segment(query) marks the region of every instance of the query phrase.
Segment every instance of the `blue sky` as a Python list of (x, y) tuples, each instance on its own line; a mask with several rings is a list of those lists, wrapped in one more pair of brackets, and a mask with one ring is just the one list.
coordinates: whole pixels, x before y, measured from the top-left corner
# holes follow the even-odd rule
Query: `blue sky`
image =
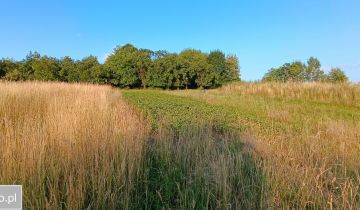
[(8, 57), (18, 60), (24, 58), (30, 50), (56, 57), (70, 56), (79, 59), (90, 54), (97, 56), (100, 61), (117, 45), (131, 43), (140, 48), (148, 48), (154, 50), (163, 49), (172, 52), (179, 52), (185, 48), (193, 48), (208, 52), (214, 49), (219, 49), (226, 53), (235, 53), (240, 59), (242, 80), (259, 80), (269, 68), (279, 66), (286, 62), (290, 62), (295, 60), (306, 61), (308, 57), (315, 56), (320, 60), (325, 70), (336, 66), (341, 67), (345, 71), (352, 81), (360, 82), (360, 0), (307, 0), (297, 1), (289, 0), (257, 1), (253, 0), (193, 1), (186, 0), (120, 1), (77, 1), (63, 0), (55, 1), (35, 0), (31, 1), (23, 0), (2, 0), (0, 16), (0, 57)]

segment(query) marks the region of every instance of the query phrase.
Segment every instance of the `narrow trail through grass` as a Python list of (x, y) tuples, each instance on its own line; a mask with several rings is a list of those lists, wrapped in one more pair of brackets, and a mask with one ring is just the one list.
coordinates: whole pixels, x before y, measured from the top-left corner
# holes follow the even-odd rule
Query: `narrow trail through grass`
[(239, 131), (232, 128), (237, 117), (230, 110), (223, 109), (223, 106), (218, 106), (187, 97), (173, 96), (157, 91), (129, 90), (131, 91), (122, 91), (125, 98), (145, 113), (152, 127), (154, 141), (148, 142), (151, 144), (146, 154), (145, 170), (142, 174), (146, 175), (147, 183), (142, 183), (143, 189), (147, 194), (141, 199), (151, 201), (147, 207), (158, 209), (165, 207), (179, 209), (226, 209), (230, 208), (239, 209), (257, 209), (264, 208), (266, 197), (266, 180), (265, 175), (250, 153), (244, 151), (244, 147), (239, 138)]

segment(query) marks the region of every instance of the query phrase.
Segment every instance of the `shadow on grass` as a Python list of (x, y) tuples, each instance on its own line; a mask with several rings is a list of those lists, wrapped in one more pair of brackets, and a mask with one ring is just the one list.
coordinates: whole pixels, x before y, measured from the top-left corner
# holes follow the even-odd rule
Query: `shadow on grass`
[(160, 128), (158, 133), (152, 139), (148, 141), (145, 147), (143, 164), (140, 169), (133, 193), (131, 206), (135, 209), (260, 209), (264, 208), (266, 179), (265, 174), (250, 154), (243, 151), (243, 147), (238, 135), (234, 135), (227, 132), (219, 134), (213, 125), (188, 125), (179, 129), (175, 129), (167, 127)]

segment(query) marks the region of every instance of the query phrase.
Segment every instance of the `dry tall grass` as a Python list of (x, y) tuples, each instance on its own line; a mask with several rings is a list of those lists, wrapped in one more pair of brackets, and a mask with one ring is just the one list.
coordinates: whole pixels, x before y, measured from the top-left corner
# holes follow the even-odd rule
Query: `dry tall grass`
[(132, 108), (124, 102), (119, 91), (105, 86), (52, 83), (0, 83), (0, 159), (0, 184), (22, 184), (24, 188), (24, 209), (31, 209), (198, 209), (257, 208), (261, 207), (262, 179), (262, 172), (247, 154), (241, 153), (241, 146), (236, 135), (220, 135), (213, 129), (213, 125), (207, 123), (192, 125), (180, 130), (175, 129), (159, 122), (159, 128), (156, 133), (148, 134), (147, 124)]
[(310, 82), (306, 83), (302, 82), (288, 82), (286, 83), (233, 83), (226, 85), (219, 89), (222, 93), (233, 93), (258, 95), (272, 97), (283, 97), (299, 99), (304, 100), (309, 100), (348, 105), (360, 107), (360, 84), (344, 83), (320, 83)]
[[(324, 88), (317, 84), (312, 84), (311, 88), (302, 90), (294, 84), (245, 84), (245, 88), (234, 85), (203, 93), (182, 91), (175, 94), (190, 96), (209, 102), (209, 107), (219, 105), (224, 109), (232, 110), (237, 117), (216, 123), (228, 123), (235, 126), (221, 132), (209, 120), (199, 121), (179, 129), (170, 126), (165, 120), (158, 123), (157, 131), (150, 134), (145, 120), (130, 106), (124, 102), (119, 91), (106, 86), (53, 83), (0, 83), (0, 184), (22, 184), (24, 188), (24, 208), (29, 209), (162, 209), (343, 209), (355, 209), (360, 207), (360, 123), (355, 120), (360, 117), (353, 111), (358, 109), (358, 87), (326, 84)], [(184, 98), (162, 97), (162, 101), (153, 93), (140, 99), (146, 104), (154, 100), (146, 107), (158, 111), (168, 104), (196, 110), (197, 103), (186, 104)], [(267, 99), (271, 96), (298, 98), (300, 102)], [(314, 100), (330, 103), (339, 103), (336, 107), (313, 103), (308, 106), (306, 100)], [(355, 97), (340, 96), (341, 91), (346, 91), (350, 88), (349, 93)], [(244, 133), (240, 134), (237, 128), (247, 125)], [(181, 114), (169, 107), (169, 115)], [(243, 95), (262, 95), (266, 97), (239, 97)], [(327, 113), (338, 109), (338, 114)], [(233, 119), (237, 122), (225, 122)]]
[(22, 83), (7, 83), (1, 82), (0, 88), (0, 184), (22, 184), (24, 188), (24, 209), (56, 209), (60, 208), (75, 209), (89, 208), (93, 209), (130, 208), (129, 198), (131, 193), (142, 156), (144, 139), (147, 135), (146, 123), (123, 100), (119, 91), (106, 86), (83, 85), (75, 84), (26, 82)]
[[(360, 86), (349, 84), (297, 83), (235, 83), (216, 90), (210, 90), (205, 93), (194, 91), (175, 92), (176, 95), (187, 96), (203, 100), (213, 105), (218, 105), (226, 109), (231, 109), (238, 118), (238, 122), (233, 123), (237, 127), (246, 127), (246, 136), (240, 139), (261, 160), (261, 168), (267, 173), (266, 187), (268, 196), (262, 201), (267, 208), (285, 209), (360, 209), (360, 130)], [(318, 100), (322, 103), (312, 103)]]
[(309, 124), (298, 132), (287, 129), (282, 133), (274, 133), (270, 135), (252, 134), (257, 136), (257, 141), (251, 141), (255, 150), (260, 151), (260, 155), (264, 161), (263, 168), (268, 174), (269, 191), (273, 200), (269, 201), (274, 207), (278, 208), (319, 209), (317, 208), (334, 209), (356, 209), (360, 207), (360, 163), (359, 159), (360, 149), (360, 123), (355, 126), (350, 126), (346, 123), (341, 121), (327, 121), (325, 122), (319, 122), (316, 126)]

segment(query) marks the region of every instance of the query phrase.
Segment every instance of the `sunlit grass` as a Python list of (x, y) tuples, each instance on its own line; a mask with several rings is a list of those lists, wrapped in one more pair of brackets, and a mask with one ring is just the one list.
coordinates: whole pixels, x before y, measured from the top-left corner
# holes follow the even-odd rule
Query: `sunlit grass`
[[(307, 88), (307, 83), (296, 88), (296, 84), (251, 84), (233, 85), (216, 90), (202, 91), (195, 90), (191, 91), (166, 92), (183, 97), (186, 96), (226, 110), (232, 110), (237, 117), (237, 127), (232, 118), (227, 118), (226, 123), (230, 123), (235, 127), (241, 128), (246, 127), (245, 131), (250, 137), (250, 141), (243, 138), (247, 144), (253, 145), (253, 149), (262, 157), (263, 168), (268, 174), (269, 189), (272, 199), (267, 202), (279, 207), (316, 208), (341, 208), (346, 209), (360, 207), (360, 160), (358, 154), (360, 154), (360, 112), (359, 105), (354, 98), (345, 100), (339, 93), (348, 88), (352, 89), (342, 95), (352, 94), (358, 96), (359, 92), (356, 86), (321, 84), (310, 84), (311, 88), (325, 91), (323, 97), (317, 97), (321, 93), (315, 90), (314, 95)], [(269, 88), (274, 92), (281, 90), (283, 93), (262, 93), (264, 88)], [(298, 93), (292, 94), (293, 89), (297, 89)], [(336, 90), (337, 94), (331, 92)], [(340, 99), (335, 103), (331, 102)]]
[(223, 94), (228, 94), (255, 95), (271, 97), (287, 98), (298, 99), (308, 101), (312, 101), (325, 102), (331, 104), (336, 104), (347, 105), (356, 107), (360, 108), (360, 84), (346, 83), (326, 83), (306, 82), (268, 83), (245, 83), (235, 82), (222, 87), (217, 91)]
[(0, 184), (22, 184), (24, 189), (23, 198), (25, 209), (56, 209), (60, 208), (73, 209), (91, 208), (96, 209), (105, 209), (117, 207), (129, 208), (130, 204), (129, 198), (133, 190), (136, 176), (142, 156), (143, 146), (147, 130), (141, 118), (136, 114), (134, 110), (123, 101), (120, 92), (109, 87), (101, 86), (55, 83), (0, 83), (0, 160)]
[[(357, 101), (357, 86), (342, 86), (327, 84), (311, 84), (311, 88), (316, 89), (313, 94), (307, 87), (299, 88), (294, 84), (232, 84), (230, 89), (226, 87), (213, 90), (190, 90), (172, 91), (150, 90), (119, 90), (106, 86), (54, 83), (25, 82), (21, 83), (0, 83), (0, 158), (0, 184), (22, 184), (24, 188), (24, 208), (32, 209), (185, 209), (355, 209), (360, 207), (360, 109)], [(333, 91), (347, 91), (356, 97), (351, 98), (329, 93)], [(284, 91), (292, 87), (297, 90), (293, 93)], [(263, 89), (270, 88), (272, 93), (262, 93)], [(322, 90), (324, 95), (319, 97)]]

